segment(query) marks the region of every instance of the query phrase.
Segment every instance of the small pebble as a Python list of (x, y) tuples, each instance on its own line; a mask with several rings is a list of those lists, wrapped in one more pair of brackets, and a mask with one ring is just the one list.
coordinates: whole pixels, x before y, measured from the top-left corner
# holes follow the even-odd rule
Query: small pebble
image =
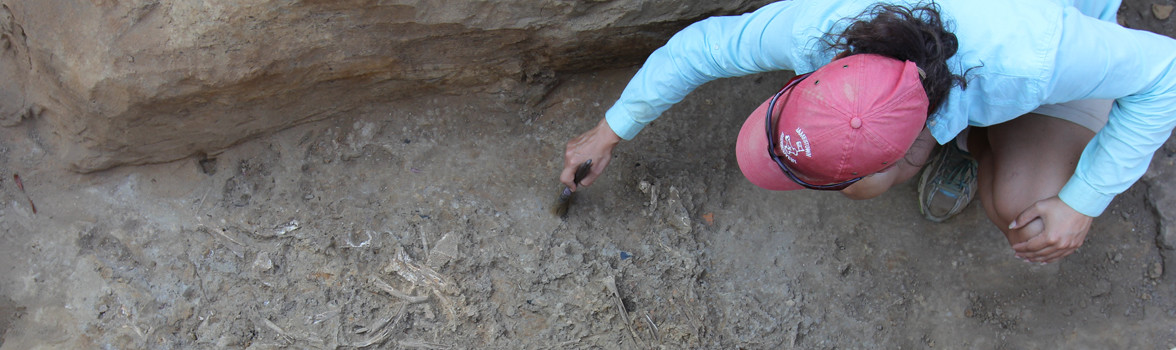
[(1162, 277), (1163, 271), (1163, 267), (1162, 263), (1156, 262), (1152, 266), (1148, 273), (1148, 277), (1152, 279), (1158, 279)]
[(1152, 12), (1156, 19), (1161, 20), (1165, 20), (1169, 18), (1175, 6), (1171, 5), (1152, 4)]
[(269, 257), (269, 253), (263, 251), (258, 253), (252, 266), (260, 272), (264, 272), (269, 270), (273, 268), (273, 262)]

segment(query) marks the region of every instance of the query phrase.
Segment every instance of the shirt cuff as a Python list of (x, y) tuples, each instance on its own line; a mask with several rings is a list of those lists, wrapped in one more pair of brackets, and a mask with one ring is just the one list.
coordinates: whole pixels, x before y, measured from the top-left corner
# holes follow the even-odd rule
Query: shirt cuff
[(1092, 217), (1097, 217), (1107, 208), (1115, 196), (1102, 193), (1098, 191), (1085, 181), (1076, 176), (1072, 176), (1059, 193), (1059, 198), (1070, 207), (1083, 214)]
[(631, 117), (618, 105), (615, 105), (606, 112), (605, 118), (612, 131), (625, 140), (632, 140), (646, 125), (638, 122)]

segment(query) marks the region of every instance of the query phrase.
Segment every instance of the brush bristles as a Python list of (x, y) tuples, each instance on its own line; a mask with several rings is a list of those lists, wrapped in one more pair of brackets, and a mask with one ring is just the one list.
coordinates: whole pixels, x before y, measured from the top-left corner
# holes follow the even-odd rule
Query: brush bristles
[(565, 187), (565, 188), (558, 198), (556, 205), (553, 208), (552, 213), (558, 217), (562, 218), (566, 216), (571, 202), (571, 198), (574, 192), (571, 191), (570, 188)]

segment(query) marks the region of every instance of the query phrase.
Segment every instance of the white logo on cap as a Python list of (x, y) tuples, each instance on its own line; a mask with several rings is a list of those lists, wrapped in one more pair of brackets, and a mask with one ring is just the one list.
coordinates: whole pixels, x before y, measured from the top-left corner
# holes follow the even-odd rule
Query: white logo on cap
[(811, 150), (809, 142), (803, 130), (798, 127), (795, 131), (799, 139), (794, 144), (791, 138), (793, 135), (782, 134), (780, 135), (781, 139), (778, 143), (783, 154), (788, 160), (794, 163), (797, 163), (796, 159), (792, 157), (803, 152), (807, 158), (811, 158)]

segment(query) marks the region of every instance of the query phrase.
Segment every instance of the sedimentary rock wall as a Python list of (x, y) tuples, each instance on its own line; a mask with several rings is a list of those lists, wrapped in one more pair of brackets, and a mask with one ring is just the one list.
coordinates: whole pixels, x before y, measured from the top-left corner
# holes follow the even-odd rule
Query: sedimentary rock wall
[(0, 125), (11, 126), (32, 121), (49, 136), (66, 164), (76, 171), (93, 171), (119, 165), (169, 161), (200, 153), (214, 153), (251, 136), (309, 121), (334, 117), (363, 105), (428, 94), (481, 92), (500, 93), (524, 98), (541, 93), (560, 71), (598, 69), (638, 63), (677, 30), (691, 22), (710, 15), (741, 13), (765, 4), (766, 0), (707, 2), (652, 0), (471, 0), (457, 1), (431, 0), (0, 0)]

